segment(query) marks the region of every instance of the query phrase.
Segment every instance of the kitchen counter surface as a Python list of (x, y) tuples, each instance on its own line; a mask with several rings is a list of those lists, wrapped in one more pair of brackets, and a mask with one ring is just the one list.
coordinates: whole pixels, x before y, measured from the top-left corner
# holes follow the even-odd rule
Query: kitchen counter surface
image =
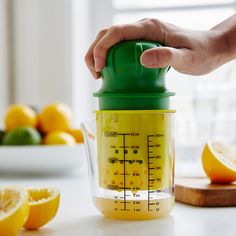
[(236, 229), (236, 207), (224, 208), (199, 208), (177, 203), (176, 204), (170, 216), (164, 219), (141, 221), (128, 221), (116, 220), (105, 218), (96, 210), (91, 199), (88, 178), (86, 171), (79, 172), (66, 176), (37, 177), (17, 176), (13, 177), (4, 175), (0, 173), (0, 185), (19, 185), (25, 187), (38, 187), (51, 186), (60, 189), (61, 193), (61, 202), (59, 211), (57, 217), (45, 227), (39, 230), (33, 231), (26, 231), (22, 230), (19, 236), (78, 236), (76, 235), (87, 236), (93, 235), (100, 236), (107, 236), (126, 235), (131, 236), (136, 235), (153, 236), (151, 235), (166, 236), (177, 235), (181, 236), (185, 235), (198, 236), (211, 235), (218, 236), (235, 235)]

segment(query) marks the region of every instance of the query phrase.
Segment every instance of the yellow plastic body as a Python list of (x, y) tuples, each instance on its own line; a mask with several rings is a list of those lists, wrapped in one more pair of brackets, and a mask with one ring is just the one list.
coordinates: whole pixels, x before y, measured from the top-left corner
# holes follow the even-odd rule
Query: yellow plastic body
[[(173, 130), (173, 115), (174, 111), (168, 110), (138, 110), (115, 111), (97, 111), (96, 114), (98, 167), (98, 183), (100, 188), (104, 189), (104, 196), (95, 198), (95, 203), (98, 209), (105, 215), (110, 217), (130, 219), (144, 219), (161, 217), (169, 213), (173, 204), (173, 194), (170, 194), (168, 198), (158, 199), (154, 198), (152, 194), (173, 188), (174, 153)], [(139, 197), (141, 192), (145, 193), (143, 197)], [(119, 196), (124, 192), (124, 198)], [(110, 192), (113, 196), (108, 196)]]

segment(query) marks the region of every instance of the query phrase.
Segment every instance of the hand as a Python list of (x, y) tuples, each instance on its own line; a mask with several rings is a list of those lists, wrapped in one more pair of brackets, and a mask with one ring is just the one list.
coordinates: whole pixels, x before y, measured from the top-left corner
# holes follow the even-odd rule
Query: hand
[(103, 30), (98, 33), (97, 37), (90, 47), (85, 57), (86, 64), (95, 78), (100, 78), (100, 72), (105, 65), (107, 51), (110, 47), (119, 42), (125, 40), (132, 40), (139, 39), (156, 41), (166, 46), (163, 47), (147, 50), (141, 56), (140, 60), (142, 65), (148, 68), (163, 67), (170, 65), (176, 70), (182, 73), (196, 75), (206, 74), (222, 64), (221, 56), (224, 52), (225, 48), (225, 44), (221, 42), (221, 31), (217, 30), (217, 28), (207, 31), (196, 31), (183, 28), (155, 19), (144, 19), (132, 24), (117, 25)]

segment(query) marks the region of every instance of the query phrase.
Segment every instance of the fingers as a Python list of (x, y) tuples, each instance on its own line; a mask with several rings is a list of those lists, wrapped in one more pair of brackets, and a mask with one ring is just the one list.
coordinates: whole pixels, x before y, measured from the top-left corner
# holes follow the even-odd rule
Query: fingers
[(95, 64), (93, 52), (94, 48), (100, 39), (106, 34), (107, 30), (108, 29), (103, 29), (105, 30), (101, 30), (98, 34), (94, 42), (92, 43), (87, 52), (84, 59), (87, 65), (87, 66), (89, 69), (94, 78), (97, 79), (100, 77), (100, 73), (95, 70)]
[(129, 24), (119, 25), (113, 26), (108, 29), (102, 31), (101, 30), (96, 39), (90, 47), (85, 57), (86, 64), (95, 78), (100, 78), (100, 72), (105, 65), (106, 61), (106, 57), (108, 49), (117, 43), (124, 40), (132, 40), (139, 39), (159, 41), (161, 43), (165, 43), (165, 36), (167, 30), (164, 23), (159, 21), (155, 19), (144, 19), (133, 24)]
[(178, 49), (167, 47), (161, 47), (159, 48), (151, 49), (144, 52), (143, 53), (140, 58), (140, 61), (143, 66), (149, 68), (162, 68), (167, 66), (171, 66), (180, 72), (185, 72), (191, 64), (192, 60), (193, 60), (191, 52), (187, 49), (183, 48), (182, 49)]
[(118, 26), (114, 26), (109, 29), (106, 33), (98, 42), (94, 48), (93, 53), (95, 64), (95, 70), (97, 71), (101, 71), (105, 65), (106, 57), (108, 49), (117, 43), (124, 40), (140, 39), (144, 38), (145, 34), (145, 30), (144, 28), (139, 26), (139, 24), (125, 24), (127, 25)]

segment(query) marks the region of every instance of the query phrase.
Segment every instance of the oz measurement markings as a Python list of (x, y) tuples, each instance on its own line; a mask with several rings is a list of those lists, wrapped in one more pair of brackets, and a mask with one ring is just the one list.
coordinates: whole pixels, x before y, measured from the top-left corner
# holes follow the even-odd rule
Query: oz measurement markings
[(126, 136), (131, 135), (130, 133), (119, 133), (118, 135), (122, 136), (123, 140), (122, 138), (123, 145), (119, 147), (123, 148), (123, 175), (124, 187), (123, 189), (124, 193), (123, 197), (122, 197), (124, 206), (122, 210), (127, 211), (131, 210), (127, 208), (127, 204), (129, 204), (129, 201), (127, 201), (126, 197), (128, 197), (131, 195), (127, 194), (126, 190), (130, 190), (130, 188), (127, 188), (126, 185), (126, 175), (128, 175), (130, 174), (127, 174), (126, 169), (126, 161), (127, 163), (126, 156), (127, 152), (126, 147), (127, 149), (126, 144)]

